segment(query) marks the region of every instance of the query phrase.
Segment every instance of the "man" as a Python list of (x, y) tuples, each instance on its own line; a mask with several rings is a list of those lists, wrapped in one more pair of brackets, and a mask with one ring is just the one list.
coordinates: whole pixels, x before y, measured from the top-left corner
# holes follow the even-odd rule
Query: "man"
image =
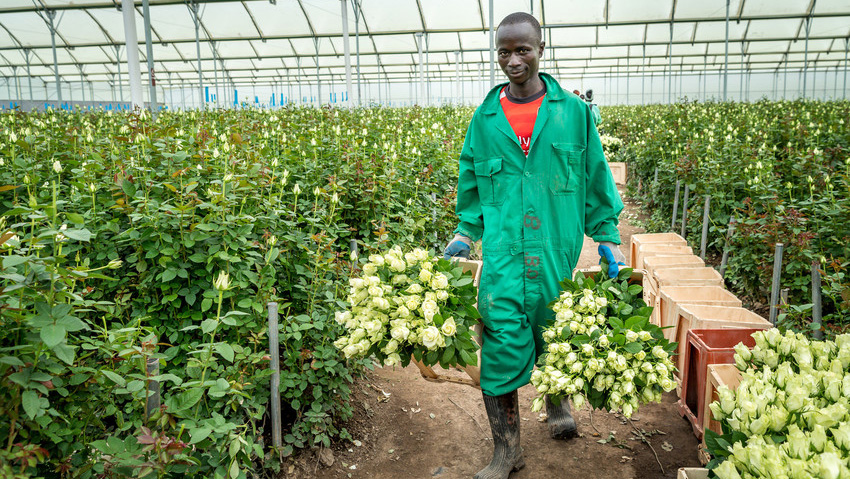
[[(517, 389), (528, 383), (536, 360), (543, 351), (542, 329), (554, 315), (546, 306), (559, 295), (559, 281), (571, 275), (582, 248), (584, 233), (600, 243), (599, 251), (609, 260), (609, 274), (616, 274), (624, 259), (619, 250), (618, 216), (623, 206), (606, 161), (589, 109), (579, 97), (564, 91), (552, 77), (537, 70), (544, 48), (540, 24), (525, 12), (508, 15), (497, 28), (498, 63), (510, 82), (493, 88), (473, 116), (460, 157), (457, 197), (458, 228), (443, 255), (467, 257), (472, 243), (481, 238), (484, 257), (478, 304), (484, 323), (481, 370), (481, 387), (494, 441), (494, 454), (491, 463), (474, 477), (481, 479), (507, 478), (511, 471), (525, 466), (520, 445)], [(547, 399), (550, 433), (557, 438), (574, 437), (577, 428), (566, 399), (557, 406)]]
[(593, 89), (588, 89), (583, 97), (587, 103), (590, 109), (593, 120), (595, 125), (598, 125), (601, 120), (601, 116), (599, 108), (593, 101)]

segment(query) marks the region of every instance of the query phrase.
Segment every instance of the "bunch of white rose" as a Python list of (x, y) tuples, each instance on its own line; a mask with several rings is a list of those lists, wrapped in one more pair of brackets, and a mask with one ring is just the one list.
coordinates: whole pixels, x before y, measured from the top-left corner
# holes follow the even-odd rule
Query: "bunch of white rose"
[(438, 362), (449, 364), (475, 364), (477, 345), (471, 338), (471, 328), (479, 317), (472, 305), (475, 301), (476, 292), (469, 275), (464, 277), (460, 268), (419, 248), (404, 253), (397, 245), (384, 254), (372, 254), (362, 268), (362, 277), (350, 279), (349, 309), (335, 312), (335, 319), (347, 331), (333, 343), (347, 358), (375, 356), (383, 365), (408, 364), (411, 355), (419, 351), (429, 365)]
[[(720, 457), (727, 456), (714, 470), (720, 479), (761, 477), (797, 479), (815, 477), (833, 479), (850, 478), (850, 369), (850, 334), (840, 335), (833, 341), (811, 341), (803, 335), (771, 329), (752, 334), (757, 344), (751, 351), (742, 344), (736, 345), (735, 363), (743, 371), (741, 381), (735, 392), (722, 385), (718, 390), (719, 400), (708, 405), (713, 415), (729, 433), (722, 443), (730, 446), (720, 450)], [(717, 450), (716, 434), (706, 431), (706, 442), (710, 450)]]
[(600, 140), (606, 157), (610, 156), (617, 152), (623, 145), (623, 141), (619, 138), (608, 135), (600, 135)]
[[(532, 407), (535, 411), (542, 409), (544, 395), (561, 398), (571, 398), (577, 408), (581, 408), (587, 398), (594, 408), (604, 408), (610, 411), (621, 410), (625, 417), (630, 417), (642, 403), (660, 400), (662, 391), (670, 391), (676, 387), (673, 377), (674, 366), (665, 347), (668, 343), (657, 326), (648, 325), (648, 316), (635, 316), (624, 322), (616, 317), (609, 317), (609, 299), (589, 288), (578, 291), (563, 291), (560, 296), (551, 306), (555, 313), (555, 322), (542, 333), (548, 349), (541, 361), (540, 367), (532, 373), (531, 381), (540, 395), (534, 401)], [(612, 307), (611, 312), (622, 308)]]

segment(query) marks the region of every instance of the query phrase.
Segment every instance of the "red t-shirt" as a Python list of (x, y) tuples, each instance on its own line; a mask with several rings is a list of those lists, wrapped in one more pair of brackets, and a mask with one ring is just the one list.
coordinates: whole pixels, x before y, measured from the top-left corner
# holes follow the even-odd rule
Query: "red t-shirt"
[(530, 142), (539, 108), (542, 103), (546, 93), (545, 88), (538, 93), (530, 97), (518, 99), (509, 95), (504, 87), (500, 94), (500, 103), (506, 116), (508, 121), (517, 137), (520, 145), (527, 157), (530, 146)]

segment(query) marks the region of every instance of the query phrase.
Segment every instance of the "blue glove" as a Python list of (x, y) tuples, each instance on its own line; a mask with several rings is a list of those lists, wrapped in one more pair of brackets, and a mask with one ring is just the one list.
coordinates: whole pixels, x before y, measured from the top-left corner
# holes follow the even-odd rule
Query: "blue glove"
[(454, 257), (468, 258), (471, 250), (471, 239), (461, 235), (456, 235), (449, 243), (444, 251), (444, 259), (449, 260)]
[(601, 242), (598, 248), (598, 252), (601, 258), (600, 263), (601, 265), (603, 258), (608, 264), (608, 274), (609, 278), (616, 278), (619, 273), (619, 265), (625, 266), (625, 258), (618, 246), (610, 242)]

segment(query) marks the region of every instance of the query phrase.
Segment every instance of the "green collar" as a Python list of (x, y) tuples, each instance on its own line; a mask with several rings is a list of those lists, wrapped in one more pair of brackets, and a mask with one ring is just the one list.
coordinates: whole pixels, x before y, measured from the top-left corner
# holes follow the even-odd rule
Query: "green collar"
[[(543, 72), (539, 72), (539, 76), (543, 81), (547, 89), (547, 93), (544, 101), (558, 101), (564, 99), (566, 96), (563, 90), (557, 81), (550, 75)], [(501, 107), (499, 99), (499, 95), (502, 88), (508, 84), (508, 82), (504, 82), (491, 89), (482, 104), (482, 114), (495, 114)]]

